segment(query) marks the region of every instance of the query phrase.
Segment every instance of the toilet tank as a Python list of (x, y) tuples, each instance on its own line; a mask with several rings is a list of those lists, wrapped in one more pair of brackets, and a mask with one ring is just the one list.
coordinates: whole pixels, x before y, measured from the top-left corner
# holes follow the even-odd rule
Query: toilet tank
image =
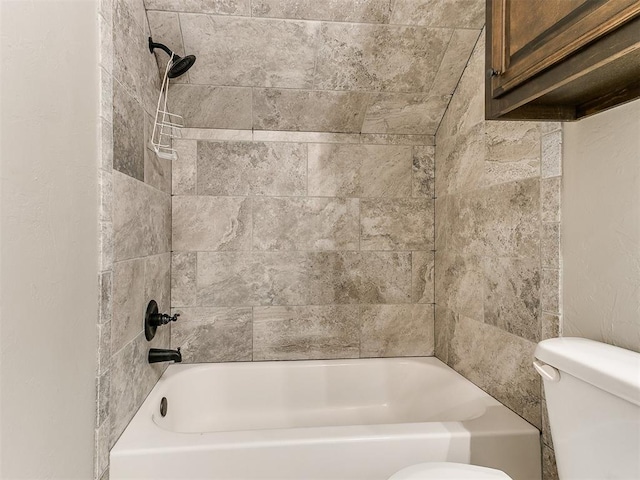
[(625, 480), (640, 479), (640, 354), (624, 349), (582, 338), (555, 338), (539, 342), (535, 352), (536, 361), (533, 366), (542, 374), (554, 448), (560, 480), (616, 479)]

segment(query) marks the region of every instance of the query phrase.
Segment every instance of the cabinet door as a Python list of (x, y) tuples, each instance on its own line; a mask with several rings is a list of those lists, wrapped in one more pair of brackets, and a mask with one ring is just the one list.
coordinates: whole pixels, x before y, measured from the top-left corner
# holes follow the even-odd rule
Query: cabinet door
[(490, 63), (493, 74), (491, 78), (491, 98), (497, 98), (522, 84), (535, 75), (567, 58), (586, 45), (614, 30), (640, 13), (640, 0), (487, 0), (491, 18)]

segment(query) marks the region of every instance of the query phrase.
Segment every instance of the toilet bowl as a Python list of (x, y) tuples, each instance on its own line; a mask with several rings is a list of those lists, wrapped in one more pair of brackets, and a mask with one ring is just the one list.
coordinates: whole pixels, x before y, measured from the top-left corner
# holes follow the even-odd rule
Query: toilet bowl
[(410, 466), (403, 469), (395, 473), (389, 480), (513, 480), (507, 475), (501, 471), (489, 468), (465, 464), (445, 462), (436, 462), (432, 463), (423, 463)]

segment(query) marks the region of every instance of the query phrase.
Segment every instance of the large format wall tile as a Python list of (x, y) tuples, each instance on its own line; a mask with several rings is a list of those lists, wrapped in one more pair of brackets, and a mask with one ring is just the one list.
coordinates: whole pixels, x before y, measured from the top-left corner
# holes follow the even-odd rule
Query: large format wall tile
[(359, 243), (358, 221), (359, 215), (359, 199), (321, 198), (278, 198), (258, 198), (254, 199), (253, 248), (260, 250), (357, 250)]
[(252, 361), (252, 308), (178, 308), (171, 312), (180, 314), (180, 318), (172, 327), (172, 348), (180, 347), (183, 354), (183, 362), (188, 363), (246, 361)]
[(172, 256), (171, 271), (171, 308), (189, 306), (193, 306), (197, 304), (196, 289), (196, 260), (197, 256), (196, 252), (173, 252)]
[(435, 198), (435, 147), (429, 146), (413, 146), (413, 170), (412, 197), (418, 197)]
[(252, 5), (252, 16), (257, 17), (291, 18), (298, 19), (319, 20), (340, 21), (366, 23), (388, 23), (390, 13), (389, 0), (325, 0), (321, 2), (314, 0), (253, 0)]
[(362, 133), (377, 133), (428, 134), (435, 134), (437, 128), (448, 104), (450, 97), (446, 95), (432, 96), (428, 94), (413, 94), (381, 93), (373, 96), (366, 113), (362, 127)]
[(250, 88), (224, 87), (219, 87), (207, 85), (195, 85), (177, 84), (170, 87), (169, 101), (171, 113), (181, 115), (184, 119), (184, 126), (194, 128), (252, 129), (252, 93)]
[(114, 213), (114, 224), (115, 260), (123, 260), (166, 252), (170, 251), (171, 233), (171, 197), (124, 174), (115, 171), (113, 177), (115, 202)]
[(226, 17), (188, 14), (180, 14), (180, 19), (186, 51), (197, 56), (198, 61), (189, 72), (190, 81), (197, 84), (298, 88), (308, 88), (312, 86), (316, 38), (320, 24), (311, 22), (257, 19), (257, 18)]
[[(178, 12), (157, 11), (151, 10), (146, 12), (150, 29), (154, 42), (165, 44), (177, 55), (181, 56), (185, 56), (184, 48), (180, 26)], [(155, 49), (155, 55), (159, 72), (163, 76), (170, 58), (162, 49)], [(183, 75), (172, 80), (172, 83), (186, 83), (188, 79), (188, 73)]]
[(431, 87), (452, 32), (448, 29), (430, 29), (419, 27), (405, 27), (382, 25), (323, 23), (321, 31), (321, 44), (318, 51), (314, 82), (315, 88), (334, 90), (377, 90), (401, 92), (427, 92)]
[(480, 34), (480, 30), (455, 29), (452, 35), (441, 63), (438, 69), (430, 94), (433, 95), (452, 95), (456, 88), (461, 77)]
[(485, 22), (485, 0), (394, 0), (391, 23), (423, 25), (437, 27), (450, 27), (472, 29), (481, 29)]
[(174, 196), (172, 200), (173, 211), (172, 216), (172, 247), (174, 251), (206, 251), (229, 250), (249, 250), (251, 246), (251, 201), (245, 197)]
[(434, 347), (434, 312), (433, 305), (427, 304), (416, 304), (412, 305), (362, 305), (361, 310), (362, 334), (361, 338), (360, 353), (361, 357), (418, 356), (426, 356), (433, 355)]
[(441, 253), (436, 251), (435, 259), (436, 303), (453, 311), (479, 321), (484, 321), (483, 306), (484, 302), (483, 283), (483, 275), (480, 257), (474, 256), (467, 257), (451, 252), (445, 251)]
[(142, 329), (144, 314), (146, 306), (145, 299), (145, 262), (143, 258), (115, 263), (113, 274), (114, 287), (113, 292), (113, 318), (111, 324), (111, 351), (115, 353), (137, 336)]
[(535, 342), (540, 341), (540, 272), (539, 259), (526, 258), (528, 259), (496, 258), (489, 257), (484, 260), (484, 321), (525, 339)]
[(366, 250), (427, 250), (433, 248), (433, 200), (429, 199), (367, 199), (361, 201), (360, 225), (361, 231), (361, 249)]
[(199, 141), (197, 156), (197, 192), (202, 195), (264, 195), (297, 196), (306, 194), (306, 148), (301, 145), (285, 143), (239, 142), (207, 142)]
[(406, 303), (410, 302), (411, 276), (411, 259), (409, 253), (381, 252), (360, 253), (356, 252), (323, 253), (289, 252), (248, 252), (244, 253), (226, 252), (199, 252), (197, 256), (197, 303), (202, 306), (271, 305), (301, 305), (375, 303)]
[(288, 89), (257, 89), (253, 90), (253, 128), (260, 130), (285, 130), (319, 132), (360, 132), (368, 102), (368, 94), (359, 92), (316, 91)]
[(486, 324), (460, 316), (454, 327), (449, 348), (449, 364), (455, 369), (537, 427), (541, 427), (541, 411), (540, 407), (541, 385), (540, 377), (534, 369), (532, 363), (535, 343)]
[(250, 8), (251, 0), (145, 0), (145, 5), (148, 10), (164, 10), (176, 12), (208, 13), (219, 15), (231, 15), (246, 16), (250, 15)]
[(412, 154), (411, 147), (403, 146), (310, 144), (309, 149), (309, 195), (357, 197), (407, 197), (411, 195)]
[(144, 114), (141, 106), (126, 90), (119, 82), (115, 81), (114, 86), (113, 109), (113, 168), (123, 173), (139, 180), (144, 180)]
[(435, 256), (433, 251), (414, 251), (412, 254), (412, 301), (415, 303), (434, 303), (435, 271)]
[(254, 331), (253, 336), (254, 360), (277, 360), (355, 358), (359, 357), (359, 308), (356, 304), (342, 306), (302, 306), (280, 307), (258, 307), (254, 309)]

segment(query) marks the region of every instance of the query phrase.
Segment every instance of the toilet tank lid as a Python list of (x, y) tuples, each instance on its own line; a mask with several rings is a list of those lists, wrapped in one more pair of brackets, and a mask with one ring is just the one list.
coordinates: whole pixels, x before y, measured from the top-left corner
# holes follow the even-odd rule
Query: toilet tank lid
[(541, 361), (610, 393), (640, 406), (640, 354), (632, 351), (588, 339), (571, 337), (546, 339), (537, 345), (534, 356)]

